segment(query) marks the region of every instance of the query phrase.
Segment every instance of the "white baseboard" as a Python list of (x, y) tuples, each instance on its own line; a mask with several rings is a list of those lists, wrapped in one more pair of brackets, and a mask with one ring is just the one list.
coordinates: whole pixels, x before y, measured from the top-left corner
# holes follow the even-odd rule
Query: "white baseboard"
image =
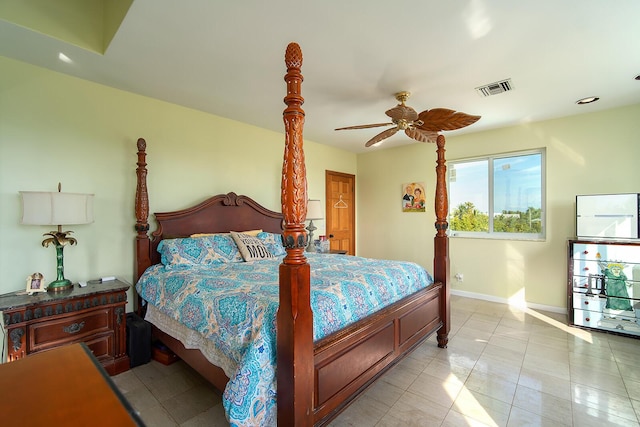
[(505, 298), (501, 298), (489, 295), (465, 291), (452, 289), (450, 291), (452, 295), (455, 295), (470, 298), (505, 304), (522, 308), (527, 308), (532, 309), (557, 313), (562, 314), (567, 314), (567, 309), (563, 307), (558, 307), (526, 302), (524, 302), (524, 307), (522, 303), (515, 303)]

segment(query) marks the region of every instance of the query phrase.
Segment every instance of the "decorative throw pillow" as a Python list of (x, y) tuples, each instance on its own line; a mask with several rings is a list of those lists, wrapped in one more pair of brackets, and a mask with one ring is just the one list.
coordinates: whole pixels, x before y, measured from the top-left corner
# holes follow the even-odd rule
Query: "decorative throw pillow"
[(256, 236), (264, 230), (261, 229), (255, 229), (253, 230), (243, 231), (239, 233), (246, 234), (252, 236)]
[(269, 251), (273, 255), (277, 257), (286, 254), (286, 250), (283, 244), (282, 234), (278, 234), (267, 232), (260, 232), (256, 237), (262, 241)]
[(175, 239), (165, 239), (160, 242), (157, 249), (161, 256), (161, 260), (162, 264), (168, 267), (175, 266), (183, 266), (203, 263), (208, 251), (203, 239), (186, 238), (177, 238)]
[(237, 246), (242, 256), (245, 261), (250, 261), (275, 257), (271, 253), (259, 238), (247, 234), (234, 232), (232, 230), (231, 235)]
[(243, 259), (234, 241), (230, 235), (226, 234), (215, 235), (192, 238), (163, 239), (158, 246), (158, 251), (161, 255), (161, 260), (162, 264), (169, 268), (197, 265), (210, 265), (218, 263), (237, 262), (242, 262)]
[(226, 234), (217, 234), (207, 239), (211, 239), (211, 251), (213, 252), (212, 256), (222, 262), (243, 262), (243, 259), (238, 247), (230, 234), (224, 233)]

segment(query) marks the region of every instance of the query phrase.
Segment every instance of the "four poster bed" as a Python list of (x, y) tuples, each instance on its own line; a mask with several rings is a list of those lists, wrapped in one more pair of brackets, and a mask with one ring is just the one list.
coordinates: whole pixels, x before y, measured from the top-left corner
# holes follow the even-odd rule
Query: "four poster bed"
[[(438, 347), (446, 347), (450, 325), (449, 300), (449, 265), (446, 215), (447, 203), (445, 180), (444, 137), (437, 138), (436, 231), (433, 277), (413, 263), (369, 260), (353, 256), (305, 253), (307, 236), (305, 226), (307, 194), (302, 132), (304, 113), (301, 108), (302, 54), (298, 45), (292, 42), (286, 50), (285, 144), (281, 186), (282, 214), (266, 209), (251, 198), (233, 193), (217, 195), (187, 209), (155, 214), (157, 229), (149, 235), (149, 198), (146, 182), (146, 142), (139, 138), (136, 198), (136, 273), (138, 306), (153, 325), (153, 335), (223, 392), (225, 409), (232, 425), (276, 424), (302, 426), (325, 425), (383, 373), (429, 336), (437, 331)], [(242, 251), (243, 243), (259, 245), (264, 244), (258, 251)], [(253, 299), (259, 290), (267, 294), (268, 301), (263, 303)], [(202, 337), (208, 334), (220, 339), (215, 346)], [(243, 280), (239, 291), (230, 284), (231, 278)], [(229, 276), (213, 276), (210, 270), (224, 269)], [(174, 305), (178, 314), (168, 317), (169, 305)], [(231, 332), (221, 332), (222, 323), (231, 327)], [(365, 313), (360, 309), (369, 305), (373, 312)], [(237, 340), (241, 350), (229, 348)], [(392, 287), (402, 288), (404, 293), (391, 291)], [(246, 323), (253, 329), (239, 330)], [(267, 366), (269, 356), (276, 366)], [(212, 311), (220, 315), (211, 321)]]

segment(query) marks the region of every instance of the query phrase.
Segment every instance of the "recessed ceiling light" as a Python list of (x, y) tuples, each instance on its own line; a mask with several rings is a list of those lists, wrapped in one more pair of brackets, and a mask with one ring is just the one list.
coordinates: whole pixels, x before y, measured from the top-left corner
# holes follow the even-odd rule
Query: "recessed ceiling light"
[(580, 105), (592, 103), (599, 100), (599, 97), (585, 97), (587, 98), (583, 98), (577, 101), (575, 102)]
[(64, 53), (60, 52), (59, 51), (58, 58), (59, 60), (66, 63), (72, 63), (73, 61), (67, 56)]

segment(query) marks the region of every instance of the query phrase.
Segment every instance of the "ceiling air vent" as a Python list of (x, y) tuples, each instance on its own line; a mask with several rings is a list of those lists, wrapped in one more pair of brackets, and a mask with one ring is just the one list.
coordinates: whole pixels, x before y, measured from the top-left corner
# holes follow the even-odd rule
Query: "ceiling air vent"
[(476, 88), (476, 90), (481, 96), (486, 97), (499, 94), (505, 92), (513, 90), (513, 86), (510, 78), (496, 82), (492, 83)]

